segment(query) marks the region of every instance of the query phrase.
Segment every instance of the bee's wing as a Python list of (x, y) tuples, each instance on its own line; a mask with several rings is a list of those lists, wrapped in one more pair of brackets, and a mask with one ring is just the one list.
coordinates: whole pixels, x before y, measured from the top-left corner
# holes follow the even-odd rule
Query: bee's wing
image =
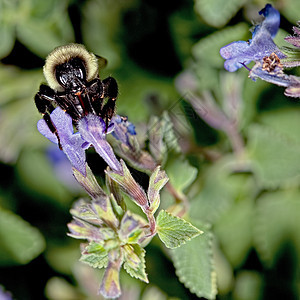
[(106, 67), (108, 62), (106, 58), (105, 60), (105, 58), (98, 55), (96, 55), (97, 59), (98, 59), (98, 63), (99, 69), (100, 70)]

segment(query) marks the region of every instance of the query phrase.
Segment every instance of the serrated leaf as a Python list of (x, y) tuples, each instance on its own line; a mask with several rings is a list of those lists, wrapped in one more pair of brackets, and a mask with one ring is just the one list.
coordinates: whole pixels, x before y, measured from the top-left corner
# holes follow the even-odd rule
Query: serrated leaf
[(226, 24), (247, 1), (248, 0), (229, 0), (225, 1), (221, 0), (212, 0), (208, 1), (204, 0), (195, 0), (195, 9), (199, 14), (203, 18), (207, 24), (212, 25), (210, 26), (220, 27)]
[(263, 261), (268, 265), (273, 265), (278, 253), (283, 250), (282, 247), (288, 242), (292, 242), (296, 248), (296, 252), (298, 255), (298, 261), (300, 258), (300, 241), (299, 237), (300, 219), (300, 195), (299, 190), (295, 189), (296, 190), (288, 190), (266, 193), (257, 199), (257, 207), (254, 225), (254, 240), (255, 246)]
[(179, 248), (170, 251), (176, 270), (176, 273), (182, 283), (193, 293), (199, 297), (203, 297), (207, 299), (215, 299), (217, 294), (216, 275), (213, 262), (212, 241), (212, 234), (206, 229), (205, 233)]
[(146, 266), (145, 263), (145, 251), (142, 247), (137, 244), (133, 244), (129, 245), (125, 245), (123, 246), (124, 260), (124, 264), (123, 266), (124, 268), (130, 276), (134, 277), (148, 283), (148, 280), (147, 275), (145, 271)]
[(174, 216), (162, 209), (157, 217), (157, 232), (159, 237), (166, 247), (173, 249), (178, 247), (185, 243), (191, 239), (203, 233), (202, 231), (198, 229), (188, 222), (178, 217)]
[(34, 227), (32, 227), (29, 223), (25, 221), (19, 216), (12, 213), (12, 212), (0, 209), (0, 265), (23, 264), (27, 263), (36, 257), (44, 250), (45, 246), (45, 242), (43, 237), (39, 231)]
[(176, 159), (172, 160), (169, 160), (168, 164), (166, 165), (165, 169), (168, 175), (170, 182), (175, 189), (180, 192), (184, 192), (182, 191), (189, 186), (196, 178), (198, 171), (197, 169), (189, 164), (187, 160), (181, 159)]
[(91, 242), (85, 249), (80, 258), (80, 262), (81, 261), (89, 265), (94, 268), (106, 268), (108, 263), (108, 251), (101, 244), (97, 243)]

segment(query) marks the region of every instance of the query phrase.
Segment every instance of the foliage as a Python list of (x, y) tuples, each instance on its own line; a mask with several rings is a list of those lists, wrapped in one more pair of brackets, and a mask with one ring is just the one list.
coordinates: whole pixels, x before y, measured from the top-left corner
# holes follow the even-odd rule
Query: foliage
[[(267, 3), (259, 1), (150, 1), (132, 0), (120, 1), (76, 0), (72, 1), (0, 0), (0, 88), (0, 171), (2, 175), (0, 182), (0, 297), (23, 299), (99, 299), (99, 292), (108, 299), (122, 294), (122, 299), (196, 299), (266, 299), (278, 297), (285, 299), (299, 299), (299, 264), (300, 260), (299, 227), (300, 126), (299, 85), (299, 4), (299, 0), (273, 1), (272, 6), (283, 16), (276, 38), (273, 27), (277, 20), (269, 17), (266, 10), (258, 14)], [(45, 56), (56, 47), (70, 42), (82, 43), (91, 51), (106, 58), (109, 66), (100, 70), (100, 78), (111, 76), (117, 79), (120, 91), (117, 103), (117, 115), (128, 116), (127, 123), (116, 120), (115, 132), (93, 131), (94, 125), (101, 129), (103, 124), (97, 119), (83, 119), (78, 132), (64, 131), (69, 121), (61, 113), (63, 142), (74, 147), (66, 155), (39, 134), (36, 124), (40, 118), (32, 100), (44, 78), (42, 72)], [(85, 148), (78, 142), (79, 136), (86, 141)], [(229, 72), (224, 69), (224, 61), (229, 61)], [(266, 52), (258, 52), (263, 44)]]

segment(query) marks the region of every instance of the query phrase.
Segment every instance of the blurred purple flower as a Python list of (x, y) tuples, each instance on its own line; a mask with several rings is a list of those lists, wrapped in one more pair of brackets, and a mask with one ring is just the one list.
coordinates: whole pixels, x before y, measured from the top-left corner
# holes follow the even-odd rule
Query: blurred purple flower
[(240, 68), (248, 64), (252, 61), (257, 61), (261, 60), (272, 53), (274, 53), (281, 59), (286, 57), (277, 47), (273, 40), (279, 28), (280, 22), (280, 15), (278, 11), (269, 4), (268, 4), (258, 13), (265, 17), (261, 24), (257, 25), (254, 29), (252, 33), (252, 39), (248, 41), (239, 41), (233, 42), (221, 48), (220, 51), (221, 56), (226, 60), (224, 64), (225, 69), (230, 72), (234, 72)]
[(47, 149), (46, 153), (47, 155), (48, 160), (49, 160), (57, 178), (70, 190), (73, 191), (80, 191), (81, 189), (80, 185), (78, 183), (75, 179), (72, 172), (71, 168), (71, 164), (67, 157), (58, 147), (54, 145), (50, 145)]
[(114, 125), (114, 130), (112, 133), (112, 134), (117, 140), (122, 141), (120, 142), (129, 146), (130, 145), (129, 140), (129, 136), (132, 135), (136, 135), (135, 126), (131, 123), (128, 121), (127, 117), (122, 117), (118, 115), (117, 115), (112, 118), (112, 122)]
[(300, 48), (300, 26), (299, 28), (300, 22), (298, 22), (298, 27), (294, 26), (293, 28), (294, 36), (288, 36), (285, 38), (285, 42), (286, 41), (294, 46), (298, 48)]
[(9, 292), (4, 290), (4, 289), (0, 284), (0, 300), (13, 300), (12, 294)]

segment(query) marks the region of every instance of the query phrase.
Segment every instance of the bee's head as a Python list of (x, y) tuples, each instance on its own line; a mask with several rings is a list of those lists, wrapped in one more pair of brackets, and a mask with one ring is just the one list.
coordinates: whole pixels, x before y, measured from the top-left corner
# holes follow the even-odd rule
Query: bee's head
[(76, 92), (80, 90), (83, 84), (97, 77), (98, 73), (98, 62), (95, 55), (87, 51), (83, 45), (77, 44), (71, 44), (59, 47), (54, 49), (48, 56), (43, 69), (45, 78), (51, 88), (57, 91), (64, 91), (64, 90)]

